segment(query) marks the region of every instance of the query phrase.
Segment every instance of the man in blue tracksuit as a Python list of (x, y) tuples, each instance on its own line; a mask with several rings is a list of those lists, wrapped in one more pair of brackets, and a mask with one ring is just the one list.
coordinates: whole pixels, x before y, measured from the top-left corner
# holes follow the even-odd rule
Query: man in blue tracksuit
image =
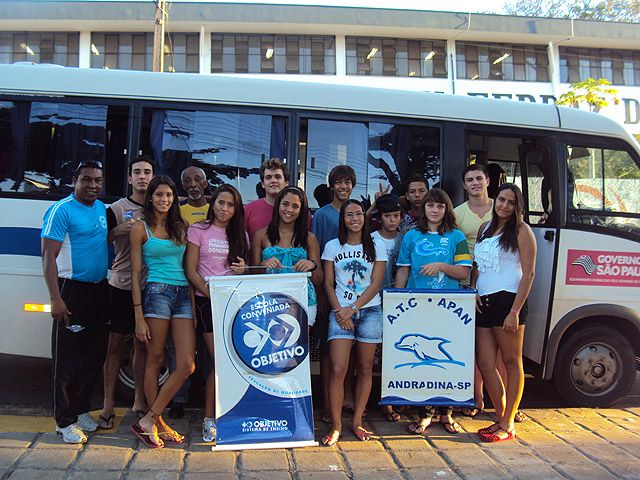
[(41, 234), (43, 271), (51, 301), (51, 314), (54, 320), (52, 332), (52, 349), (54, 368), (54, 412), (57, 433), (68, 443), (84, 443), (87, 439), (83, 431), (95, 431), (98, 426), (89, 414), (91, 396), (100, 374), (107, 346), (107, 308), (108, 292), (106, 279), (108, 264), (106, 207), (97, 197), (101, 193), (103, 184), (102, 164), (96, 160), (79, 163), (73, 178), (74, 192), (67, 197), (57, 202), (47, 210)]

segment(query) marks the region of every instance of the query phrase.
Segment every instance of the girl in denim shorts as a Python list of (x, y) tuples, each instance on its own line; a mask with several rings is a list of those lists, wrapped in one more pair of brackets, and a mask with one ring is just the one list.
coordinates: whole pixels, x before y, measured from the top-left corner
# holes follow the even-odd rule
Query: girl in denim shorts
[(333, 446), (340, 437), (342, 425), (342, 409), (344, 397), (344, 381), (354, 340), (356, 356), (357, 382), (351, 430), (360, 441), (370, 440), (371, 433), (362, 426), (362, 418), (371, 389), (373, 361), (377, 346), (382, 340), (382, 319), (380, 290), (386, 267), (387, 255), (383, 243), (376, 244), (369, 233), (364, 210), (362, 204), (355, 200), (348, 200), (342, 206), (339, 217), (339, 238), (328, 241), (322, 255), (325, 276), (324, 285), (332, 311), (329, 317), (328, 337), (331, 368), (329, 384), (329, 399), (332, 422), (332, 427), (322, 440), (323, 445)]
[[(146, 345), (146, 359), (144, 383), (144, 390), (149, 410), (139, 421), (131, 427), (135, 435), (150, 448), (162, 448), (165, 442), (182, 443), (184, 438), (165, 423), (161, 416), (163, 410), (195, 368), (195, 331), (188, 282), (183, 269), (183, 258), (187, 241), (187, 224), (180, 216), (177, 191), (174, 182), (167, 176), (161, 175), (154, 178), (149, 184), (143, 208), (144, 221), (136, 222), (131, 229), (130, 236), (132, 275), (132, 296), (135, 315), (137, 339)], [(157, 379), (164, 362), (166, 339), (170, 327), (176, 353), (176, 367), (159, 390)], [(146, 284), (142, 293), (141, 286), (143, 263), (147, 269)]]

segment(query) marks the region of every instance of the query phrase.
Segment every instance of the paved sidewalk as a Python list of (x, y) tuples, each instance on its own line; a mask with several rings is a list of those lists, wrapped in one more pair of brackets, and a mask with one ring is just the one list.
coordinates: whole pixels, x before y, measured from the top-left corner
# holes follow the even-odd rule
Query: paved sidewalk
[[(616, 479), (640, 479), (640, 408), (612, 409), (567, 409), (526, 409), (531, 420), (517, 425), (518, 441), (487, 445), (480, 442), (474, 432), (490, 423), (489, 415), (483, 414), (475, 418), (457, 417), (465, 432), (458, 435), (448, 434), (436, 423), (427, 430), (427, 438), (408, 434), (406, 429), (409, 419), (405, 417), (398, 423), (386, 422), (378, 412), (369, 412), (368, 425), (378, 436), (370, 442), (360, 442), (350, 433), (345, 433), (337, 446), (238, 452), (212, 452), (210, 444), (203, 443), (200, 434), (201, 410), (187, 411), (187, 418), (170, 422), (177, 430), (186, 434), (186, 444), (158, 450), (146, 449), (129, 431), (134, 416), (128, 412), (112, 430), (91, 435), (85, 446), (66, 445), (51, 432), (42, 433), (18, 431), (0, 433), (0, 473), (2, 479), (36, 479), (40, 480), (77, 479), (87, 480), (134, 479), (324, 479), (496, 479), (505, 478), (542, 479)], [(26, 430), (31, 423), (27, 417), (13, 417), (11, 422), (0, 420), (0, 429)], [(317, 418), (316, 423), (316, 439), (320, 438), (328, 428)], [(51, 420), (40, 417), (38, 425)]]

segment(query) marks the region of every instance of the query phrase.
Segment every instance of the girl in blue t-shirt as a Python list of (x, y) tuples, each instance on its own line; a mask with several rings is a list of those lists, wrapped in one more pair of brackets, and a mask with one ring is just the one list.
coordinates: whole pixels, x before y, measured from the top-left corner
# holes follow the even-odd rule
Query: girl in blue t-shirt
[[(435, 187), (427, 193), (421, 204), (421, 215), (417, 227), (406, 233), (403, 238), (397, 262), (398, 267), (395, 279), (396, 288), (459, 289), (459, 280), (466, 279), (472, 264), (465, 236), (460, 230), (456, 229), (452, 203), (447, 193)], [(460, 433), (461, 426), (453, 419), (451, 407), (439, 407), (427, 406), (419, 422), (409, 424), (409, 431), (416, 434), (422, 434), (431, 423), (432, 418), (437, 412), (440, 416), (440, 422), (448, 433)]]

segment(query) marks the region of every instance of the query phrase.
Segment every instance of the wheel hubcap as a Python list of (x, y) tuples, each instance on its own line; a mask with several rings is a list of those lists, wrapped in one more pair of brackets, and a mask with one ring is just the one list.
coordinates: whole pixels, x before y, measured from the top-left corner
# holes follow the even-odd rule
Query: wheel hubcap
[(618, 371), (619, 359), (615, 351), (607, 345), (598, 343), (585, 346), (576, 352), (572, 362), (570, 371), (572, 380), (577, 388), (587, 394), (596, 394), (600, 395), (612, 388), (618, 380)]

